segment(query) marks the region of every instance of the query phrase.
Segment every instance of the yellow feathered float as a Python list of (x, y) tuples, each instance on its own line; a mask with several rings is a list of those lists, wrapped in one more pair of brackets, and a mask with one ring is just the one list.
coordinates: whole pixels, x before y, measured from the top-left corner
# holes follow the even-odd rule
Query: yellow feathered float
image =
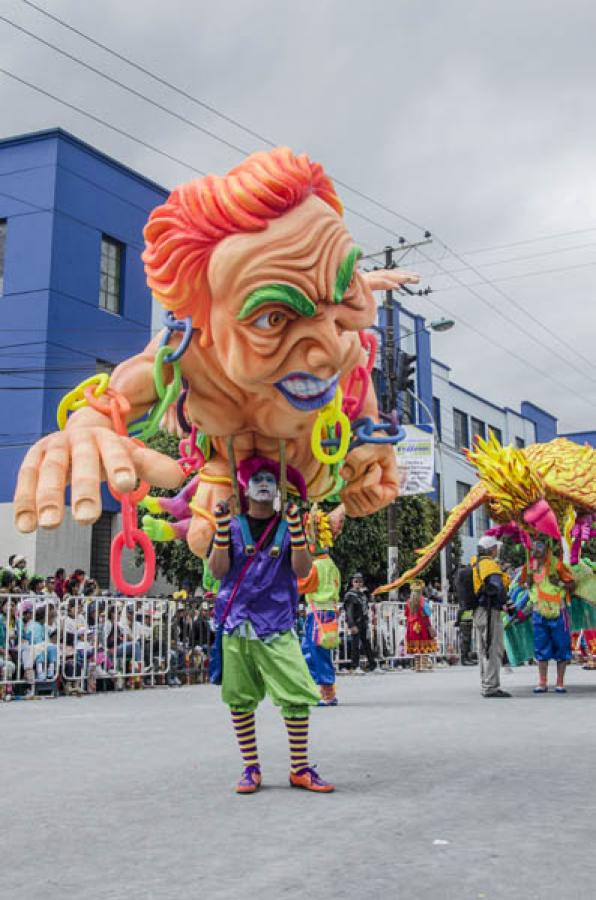
[(485, 503), (491, 518), (499, 524), (516, 523), (531, 533), (542, 533), (559, 540), (563, 534), (569, 539), (578, 533), (578, 523), (582, 522), (584, 526), (583, 534), (590, 533), (591, 523), (596, 517), (596, 451), (588, 445), (579, 445), (565, 438), (558, 438), (548, 443), (533, 444), (523, 449), (507, 446), (503, 447), (492, 433), (487, 441), (478, 437), (474, 448), (464, 452), (477, 471), (480, 480), (451, 512), (443, 528), (429, 545), (417, 551), (419, 558), (417, 564), (390, 584), (379, 587), (374, 594), (380, 594), (396, 589), (421, 573), (453, 537), (473, 511)]

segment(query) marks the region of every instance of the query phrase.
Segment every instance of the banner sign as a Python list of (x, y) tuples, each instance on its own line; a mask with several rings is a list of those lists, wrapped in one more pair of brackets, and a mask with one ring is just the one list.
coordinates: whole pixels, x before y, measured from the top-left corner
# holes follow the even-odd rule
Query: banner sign
[(406, 433), (405, 438), (396, 445), (395, 449), (399, 475), (399, 496), (407, 496), (428, 493), (433, 490), (434, 462), (434, 437), (431, 430), (426, 431), (423, 426), (404, 425), (403, 427)]

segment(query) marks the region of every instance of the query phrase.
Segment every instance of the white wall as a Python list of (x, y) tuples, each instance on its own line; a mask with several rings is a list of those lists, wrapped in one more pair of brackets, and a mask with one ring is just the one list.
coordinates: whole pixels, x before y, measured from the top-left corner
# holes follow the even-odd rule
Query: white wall
[(50, 530), (40, 529), (31, 534), (23, 535), (15, 529), (13, 521), (14, 514), (12, 503), (0, 504), (0, 530), (2, 549), (0, 556), (0, 565), (7, 564), (9, 555), (16, 553), (24, 555), (28, 562), (28, 572), (43, 575), (52, 574), (60, 565), (70, 572), (79, 567), (89, 572), (91, 550), (91, 526), (80, 526), (73, 521), (70, 508), (66, 507), (64, 521), (59, 528)]
[(24, 535), (17, 531), (14, 525), (14, 509), (12, 503), (1, 503), (0, 508), (0, 567), (8, 566), (8, 557), (13, 554), (24, 555), (28, 562), (28, 570), (33, 572), (36, 558), (36, 533)]

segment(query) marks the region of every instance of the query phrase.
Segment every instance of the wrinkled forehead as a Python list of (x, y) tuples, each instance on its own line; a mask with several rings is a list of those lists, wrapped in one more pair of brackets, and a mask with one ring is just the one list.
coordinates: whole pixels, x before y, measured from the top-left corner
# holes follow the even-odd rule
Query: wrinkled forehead
[(319, 198), (311, 197), (298, 207), (279, 218), (271, 221), (263, 232), (237, 234), (224, 239), (214, 250), (209, 264), (208, 275), (212, 297), (215, 304), (224, 301), (232, 307), (232, 311), (239, 311), (247, 295), (260, 285), (282, 281), (295, 284), (316, 302), (318, 298), (332, 298), (340, 265), (353, 247), (354, 243), (340, 216)]

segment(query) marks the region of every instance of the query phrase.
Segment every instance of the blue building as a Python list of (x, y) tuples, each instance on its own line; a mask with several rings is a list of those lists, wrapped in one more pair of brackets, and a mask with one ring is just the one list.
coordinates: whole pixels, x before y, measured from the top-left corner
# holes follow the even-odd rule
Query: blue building
[(4, 432), (0, 437), (0, 518), (2, 538), (0, 566), (13, 551), (25, 554), (32, 568), (44, 573), (57, 565), (86, 567), (106, 583), (107, 554), (116, 504), (106, 492), (104, 517), (93, 527), (75, 526), (69, 514), (60, 530), (19, 536), (13, 528), (12, 500), (18, 467), (28, 446), (56, 428), (56, 408), (63, 394), (86, 377), (112, 367), (147, 344), (151, 331), (152, 305), (140, 257), (143, 247), (142, 230), (150, 210), (166, 198), (168, 191), (63, 131), (54, 129), (0, 141), (0, 292), (3, 314), (0, 330), (0, 407)]

